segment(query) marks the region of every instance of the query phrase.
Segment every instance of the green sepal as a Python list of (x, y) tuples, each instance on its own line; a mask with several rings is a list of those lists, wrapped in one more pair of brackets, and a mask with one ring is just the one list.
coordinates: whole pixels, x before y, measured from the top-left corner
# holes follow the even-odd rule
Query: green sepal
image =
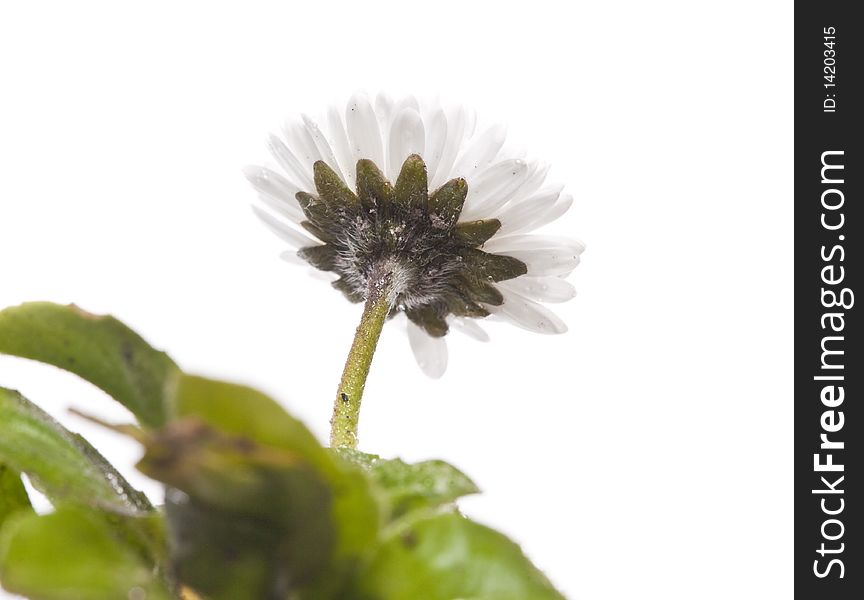
[(429, 197), (428, 206), (433, 223), (443, 228), (449, 228), (459, 219), (468, 190), (467, 183), (464, 178), (456, 178), (445, 183)]
[(353, 303), (360, 303), (366, 301), (363, 295), (356, 292), (354, 288), (343, 278), (339, 278), (331, 283), (331, 286), (343, 293), (346, 298)]
[(428, 203), (427, 171), (425, 163), (419, 155), (413, 154), (407, 158), (403, 164), (395, 185), (393, 197), (396, 204), (409, 209), (417, 209), (426, 210)]
[(296, 194), (296, 199), (304, 214), (311, 223), (326, 231), (330, 231), (336, 228), (336, 224), (338, 220), (340, 211), (344, 210), (344, 207), (331, 205), (315, 195), (301, 191)]
[(445, 319), (438, 310), (432, 307), (424, 306), (406, 310), (406, 314), (411, 321), (421, 327), (433, 337), (442, 337), (447, 334), (449, 327)]
[(496, 306), (500, 306), (504, 301), (503, 294), (493, 285), (487, 281), (482, 280), (475, 278), (466, 278), (462, 279), (463, 290), (470, 301)]
[(314, 176), (314, 182), (319, 196), (329, 207), (334, 209), (351, 207), (359, 204), (359, 199), (347, 186), (331, 167), (330, 167), (323, 161), (320, 160), (315, 162), (313, 166)]
[(481, 318), (491, 315), (489, 311), (477, 303), (458, 296), (453, 295), (448, 298), (447, 308), (455, 315), (458, 316), (474, 318)]
[(335, 269), (338, 254), (335, 248), (330, 245), (320, 245), (318, 246), (312, 246), (300, 249), (297, 253), (298, 256), (309, 263), (317, 269), (325, 271), (331, 271)]
[(466, 250), (463, 255), (466, 264), (480, 277), (493, 282), (498, 282), (518, 277), (527, 273), (527, 266), (521, 261), (512, 257), (488, 253), (473, 248)]
[(503, 304), (504, 300), (503, 294), (495, 287), (491, 284), (484, 282), (478, 282), (469, 289), (469, 294), (474, 301), (494, 306), (499, 306)]
[(300, 224), (305, 230), (324, 243), (331, 243), (337, 240), (336, 238), (321, 227), (309, 221), (302, 221)]
[(368, 159), (362, 159), (357, 162), (356, 169), (357, 192), (361, 203), (367, 209), (387, 206), (393, 199), (393, 187), (375, 163)]
[(486, 219), (460, 223), (454, 227), (454, 235), (466, 245), (474, 247), (481, 245), (494, 236), (501, 226), (501, 222), (497, 219)]

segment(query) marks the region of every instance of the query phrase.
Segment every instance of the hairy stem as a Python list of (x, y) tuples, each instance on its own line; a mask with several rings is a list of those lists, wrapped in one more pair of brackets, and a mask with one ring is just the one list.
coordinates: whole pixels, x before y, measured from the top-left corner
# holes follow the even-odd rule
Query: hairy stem
[(363, 314), (346, 361), (334, 404), (331, 426), (330, 444), (332, 448), (356, 448), (358, 441), (358, 423), (362, 396), (372, 360), (383, 325), (391, 308), (391, 289), (392, 273), (382, 269), (380, 273), (371, 277)]

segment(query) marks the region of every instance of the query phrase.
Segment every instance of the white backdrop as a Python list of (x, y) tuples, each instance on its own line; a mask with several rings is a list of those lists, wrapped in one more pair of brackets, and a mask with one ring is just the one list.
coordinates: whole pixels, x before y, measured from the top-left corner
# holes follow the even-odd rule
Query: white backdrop
[[(581, 599), (791, 598), (792, 500), (792, 6), (782, 2), (437, 2), (428, 3), (267, 2), (205, 3), (3, 3), (0, 21), (0, 306), (41, 298), (117, 315), (191, 371), (252, 384), (272, 393), (325, 440), (331, 400), (360, 311), (335, 291), (277, 257), (283, 245), (259, 224), (248, 209), (255, 195), (241, 174), (243, 165), (266, 161), (265, 136), (299, 111), (316, 111), (358, 89), (431, 94), (472, 106), (487, 120), (503, 120), (532, 155), (554, 163), (551, 175), (577, 197), (574, 208), (550, 230), (580, 237), (589, 247), (572, 279), (580, 294), (559, 310), (571, 328), (564, 336), (544, 337), (498, 324), (488, 345), (452, 335), (449, 370), (441, 380), (427, 380), (415, 366), (402, 331), (386, 327), (368, 384), (361, 423), (361, 449), (414, 460), (441, 456), (475, 478), (485, 493), (461, 503), (468, 514), (513, 536), (569, 597)], [(135, 446), (65, 413), (71, 405), (115, 421), (129, 418), (102, 393), (54, 368), (0, 356), (0, 385), (18, 389), (96, 443), (135, 483), (157, 496), (158, 488), (134, 472)]]

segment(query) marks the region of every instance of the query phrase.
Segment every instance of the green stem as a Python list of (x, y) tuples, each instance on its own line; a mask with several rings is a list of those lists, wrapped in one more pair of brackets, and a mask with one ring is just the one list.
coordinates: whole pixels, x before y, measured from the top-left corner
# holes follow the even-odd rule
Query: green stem
[(332, 448), (356, 448), (358, 441), (358, 423), (362, 396), (372, 360), (383, 325), (391, 308), (391, 274), (387, 272), (381, 275), (371, 278), (364, 310), (346, 361), (334, 404), (331, 428), (330, 444)]

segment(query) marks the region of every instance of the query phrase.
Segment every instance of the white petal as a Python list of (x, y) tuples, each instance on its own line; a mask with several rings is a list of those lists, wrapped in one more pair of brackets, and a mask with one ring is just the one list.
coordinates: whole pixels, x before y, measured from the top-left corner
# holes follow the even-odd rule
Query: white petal
[(463, 109), (465, 118), (464, 139), (470, 139), (476, 134), (477, 118), (476, 111), (467, 108)]
[(450, 316), (448, 320), (449, 325), (455, 330), (459, 331), (478, 341), (484, 342), (488, 342), (490, 338), (487, 332), (478, 324), (476, 319)]
[(380, 131), (382, 132), (382, 138), (385, 142), (389, 131), (389, 125), (392, 118), (394, 102), (392, 98), (387, 94), (382, 92), (377, 95), (375, 103), (375, 112), (378, 119)]
[(391, 115), (391, 119), (398, 115), (403, 109), (408, 108), (412, 109), (420, 114), (420, 109), (418, 101), (416, 97), (409, 95), (400, 98), (394, 102)]
[(574, 239), (557, 236), (549, 236), (526, 234), (519, 234), (500, 237), (494, 237), (484, 245), (484, 251), (514, 257), (525, 263), (528, 268), (528, 276), (564, 276), (568, 274), (579, 264), (579, 256), (585, 249), (584, 244)]
[(307, 219), (296, 202), (289, 203), (266, 194), (261, 193), (259, 198), (269, 209), (292, 222), (299, 225), (303, 221)]
[(289, 180), (299, 188), (312, 193), (315, 189), (312, 173), (312, 163), (303, 164), (278, 136), (271, 135), (268, 140), (268, 146), (271, 153), (275, 159), (287, 174)]
[(344, 182), (347, 179), (341, 168), (329, 143), (317, 124), (310, 118), (304, 114), (302, 118), (308, 134), (314, 143), (322, 160), (336, 172)]
[(484, 250), (494, 251), (496, 253), (506, 253), (512, 250), (556, 250), (563, 249), (580, 254), (584, 251), (585, 246), (581, 241), (571, 238), (559, 236), (532, 234), (515, 234), (517, 235), (496, 236), (484, 245)]
[(413, 153), (423, 155), (425, 147), (425, 132), (424, 125), (419, 113), (414, 108), (404, 108), (396, 116), (393, 122), (389, 140), (389, 161), (387, 175), (391, 182), (395, 182), (406, 158)]
[(300, 191), (298, 186), (271, 170), (264, 167), (252, 166), (248, 166), (243, 169), (244, 175), (257, 191), (263, 194), (285, 202), (287, 204), (293, 203), (296, 204), (296, 193)]
[[(543, 212), (539, 212), (520, 226), (518, 229), (509, 229), (504, 233), (508, 234), (538, 229), (558, 218), (570, 209), (573, 204), (573, 197), (569, 194), (564, 194), (558, 198), (558, 201), (550, 208)], [(505, 229), (502, 225), (501, 230)]]
[(522, 296), (536, 301), (557, 303), (567, 301), (575, 297), (576, 291), (570, 283), (558, 277), (531, 277), (527, 275), (496, 283), (500, 289), (517, 293)]
[(311, 173), (313, 164), (317, 161), (323, 158), (319, 151), (317, 146), (302, 118), (293, 120), (287, 122), (283, 128), (286, 144), (304, 167)]
[(507, 205), (496, 217), (501, 221), (502, 225), (497, 235), (511, 234), (529, 229), (534, 222), (538, 221), (559, 202), (560, 188), (539, 192), (519, 202), (514, 201)]
[(346, 177), (346, 182), (350, 188), (354, 187), (355, 180), (356, 164), (347, 135), (346, 130), (339, 112), (335, 107), (331, 107), (327, 113), (327, 123), (329, 139), (331, 140), (335, 155), (342, 172)]
[(271, 214), (256, 206), (251, 206), (256, 215), (277, 235), (295, 248), (301, 248), (320, 245), (320, 242), (314, 240), (276, 218)]
[(502, 125), (493, 125), (472, 140), (470, 144), (456, 162), (453, 171), (455, 176), (464, 177), (469, 180), (474, 174), (478, 173), (487, 167), (494, 161), (506, 138), (506, 128)]
[(390, 133), (394, 112), (394, 101), (392, 97), (382, 92), (377, 95), (374, 106), (377, 119), (382, 140), (382, 147), (383, 165), (377, 165), (385, 172), (389, 159), (389, 143)]
[(350, 101), (346, 109), (346, 126), (355, 162), (360, 159), (370, 159), (378, 165), (382, 164), (383, 154), (382, 138), (376, 114), (365, 94), (355, 94)]
[(511, 194), (510, 198), (513, 203), (518, 203), (530, 197), (541, 188), (545, 180), (549, 170), (548, 164), (525, 161), (530, 165), (530, 171), (522, 184)]
[(432, 378), (440, 378), (446, 370), (448, 357), (445, 337), (435, 338), (429, 335), (422, 329), (406, 318), (409, 343), (419, 366), (426, 375)]
[(329, 271), (323, 271), (313, 267), (304, 261), (303, 261), (306, 265), (310, 267), (307, 274), (311, 277), (320, 281), (325, 281), (331, 283), (336, 280), (341, 276), (333, 272)]
[(529, 166), (520, 159), (508, 159), (499, 162), (475, 176), (468, 183), (468, 195), (460, 218), (462, 222), (476, 219), (492, 217), (510, 198), (512, 193), (524, 183), (529, 172)]
[(434, 176), (430, 174), (429, 185), (429, 190), (435, 190), (447, 181), (457, 176), (453, 174), (452, 168), (461, 147), (465, 132), (465, 110), (459, 107), (447, 112), (447, 133), (440, 160)]
[(416, 99), (418, 103), (418, 109), (424, 119), (424, 122), (430, 122), (433, 114), (441, 110), (442, 110), (441, 105), (440, 95), (436, 93), (434, 94), (420, 97)]
[(428, 177), (430, 181), (434, 179), (439, 164), (445, 149), (445, 145), (448, 131), (447, 119), (443, 110), (439, 110), (432, 114), (428, 120), (424, 118), (424, 123), (429, 123), (426, 127), (426, 145), (424, 157), (427, 167)]
[(296, 251), (292, 250), (281, 252), (280, 257), (281, 259), (290, 264), (297, 266), (309, 266), (309, 263), (298, 256)]
[(528, 276), (567, 276), (580, 262), (579, 254), (571, 249), (560, 248), (553, 250), (548, 249), (530, 250), (500, 251), (495, 253), (515, 258), (526, 264)]
[(569, 194), (565, 194), (560, 196), (555, 204), (546, 212), (537, 214), (535, 219), (531, 220), (522, 226), (518, 231), (528, 231), (537, 229), (559, 218), (570, 209), (573, 203), (573, 197)]
[(552, 312), (543, 306), (508, 290), (502, 292), (504, 296), (504, 303), (499, 306), (487, 306), (488, 310), (527, 330), (545, 334), (557, 334), (567, 332), (567, 325)]

